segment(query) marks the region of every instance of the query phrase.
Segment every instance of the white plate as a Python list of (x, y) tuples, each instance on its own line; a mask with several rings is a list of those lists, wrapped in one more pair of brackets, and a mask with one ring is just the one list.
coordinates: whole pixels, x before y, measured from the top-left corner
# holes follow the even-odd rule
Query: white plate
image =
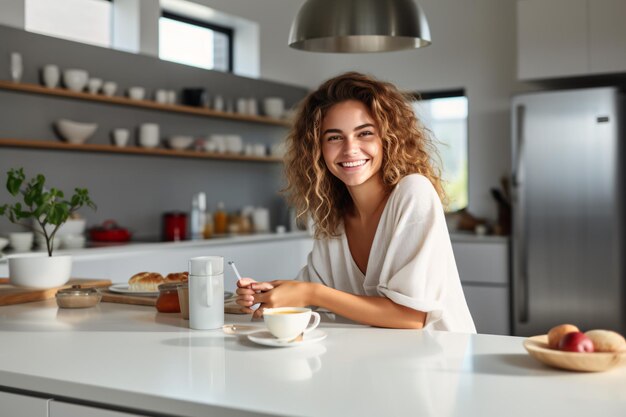
[(302, 341), (286, 342), (279, 342), (269, 331), (265, 330), (258, 331), (248, 335), (248, 339), (258, 344), (275, 347), (292, 347), (311, 344), (318, 342), (326, 338), (327, 334), (320, 330), (316, 329), (307, 334), (304, 335)]
[(114, 284), (109, 287), (109, 290), (112, 292), (124, 294), (130, 294), (140, 296), (157, 296), (159, 293), (159, 291), (136, 291), (130, 290), (128, 284)]
[[(159, 292), (158, 290), (153, 292), (149, 291), (134, 291), (130, 290), (128, 284), (114, 284), (109, 287), (109, 290), (112, 292), (126, 294), (130, 294), (140, 296), (158, 296)], [(232, 297), (234, 293), (225, 291), (224, 298), (227, 299)]]

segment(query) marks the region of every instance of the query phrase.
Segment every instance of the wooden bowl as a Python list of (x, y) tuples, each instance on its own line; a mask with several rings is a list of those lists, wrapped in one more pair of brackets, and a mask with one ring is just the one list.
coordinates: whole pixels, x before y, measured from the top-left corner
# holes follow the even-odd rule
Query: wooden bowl
[(548, 335), (540, 335), (527, 338), (523, 343), (524, 347), (532, 357), (545, 364), (552, 367), (574, 371), (589, 372), (598, 372), (605, 371), (614, 367), (626, 364), (626, 351), (616, 352), (602, 352), (586, 353), (566, 352), (548, 348)]

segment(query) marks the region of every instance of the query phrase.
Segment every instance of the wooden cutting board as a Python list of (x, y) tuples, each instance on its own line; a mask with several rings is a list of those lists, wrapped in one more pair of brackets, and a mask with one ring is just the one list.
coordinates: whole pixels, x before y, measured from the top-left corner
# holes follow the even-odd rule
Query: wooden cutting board
[(48, 289), (38, 289), (19, 287), (14, 286), (10, 284), (8, 278), (0, 278), (0, 306), (16, 304), (39, 301), (54, 298), (58, 290), (71, 287), (73, 285), (80, 285), (86, 287), (107, 287), (111, 285), (111, 281), (106, 279), (89, 279), (73, 278), (66, 284), (60, 287)]
[(101, 302), (107, 302), (127, 304), (138, 305), (155, 306), (156, 304), (157, 296), (140, 296), (136, 295), (124, 294), (112, 292), (108, 289), (100, 289), (102, 296)]

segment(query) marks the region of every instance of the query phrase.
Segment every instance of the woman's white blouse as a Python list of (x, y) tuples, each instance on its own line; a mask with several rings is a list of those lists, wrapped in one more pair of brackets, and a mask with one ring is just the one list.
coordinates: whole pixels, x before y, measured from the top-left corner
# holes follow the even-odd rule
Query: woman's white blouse
[(352, 257), (346, 236), (342, 225), (339, 237), (335, 238), (316, 240), (306, 266), (299, 273), (297, 280), (321, 283), (332, 288), (357, 295), (384, 296), (398, 304), (427, 313), (425, 328), (470, 333), (476, 332), (463, 292), (456, 265), (441, 203), (435, 189), (427, 178), (418, 174), (412, 174), (402, 179), (392, 192), (381, 216), (372, 245), (365, 275), (358, 268)]

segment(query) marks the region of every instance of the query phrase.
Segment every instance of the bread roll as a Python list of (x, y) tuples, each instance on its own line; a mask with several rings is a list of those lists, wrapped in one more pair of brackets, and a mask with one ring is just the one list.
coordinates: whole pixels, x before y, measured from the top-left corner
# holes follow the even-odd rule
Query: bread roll
[(161, 274), (152, 272), (141, 272), (136, 274), (129, 279), (129, 291), (146, 292), (154, 292), (158, 291), (158, 286), (166, 281)]
[(585, 333), (586, 336), (592, 341), (596, 352), (613, 352), (626, 351), (626, 339), (618, 333), (607, 330), (592, 330)]
[(188, 272), (179, 272), (177, 273), (171, 273), (166, 276), (165, 281), (169, 283), (174, 282), (187, 282), (188, 280)]
[(580, 330), (575, 325), (569, 324), (562, 324), (552, 328), (548, 333), (548, 342), (549, 348), (554, 349), (558, 349), (559, 343), (562, 337), (571, 332), (577, 332)]

